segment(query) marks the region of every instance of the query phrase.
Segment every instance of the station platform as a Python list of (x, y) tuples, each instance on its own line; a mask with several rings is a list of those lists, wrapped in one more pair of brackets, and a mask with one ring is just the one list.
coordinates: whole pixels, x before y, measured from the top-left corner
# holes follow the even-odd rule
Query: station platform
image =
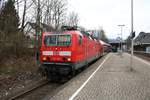
[(70, 84), (74, 84), (72, 83), (69, 84), (71, 85), (61, 91), (50, 99), (53, 100), (150, 100), (150, 63), (146, 61), (134, 56), (133, 59), (133, 63), (132, 70), (131, 72), (131, 68), (130, 63), (131, 65), (130, 59), (130, 55), (126, 53), (121, 54), (115, 53), (111, 53), (107, 55), (106, 56), (102, 62), (99, 65), (89, 76), (82, 84), (75, 84), (78, 86), (76, 87)]

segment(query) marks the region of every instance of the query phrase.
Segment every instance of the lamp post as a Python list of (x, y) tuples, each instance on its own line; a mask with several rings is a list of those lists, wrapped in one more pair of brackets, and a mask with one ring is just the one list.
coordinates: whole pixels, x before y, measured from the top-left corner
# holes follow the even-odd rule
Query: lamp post
[(121, 53), (123, 51), (122, 40), (123, 40), (122, 37), (122, 30), (125, 25), (118, 25), (121, 29), (121, 44), (120, 42), (121, 46), (120, 50), (121, 48)]
[(133, 50), (134, 52), (133, 43), (133, 0), (131, 0), (131, 36), (130, 34), (131, 38), (131, 65), (130, 69), (132, 72), (133, 68), (132, 70), (133, 64)]
[(120, 51), (121, 49), (121, 34), (118, 34), (117, 41), (118, 39), (118, 47)]

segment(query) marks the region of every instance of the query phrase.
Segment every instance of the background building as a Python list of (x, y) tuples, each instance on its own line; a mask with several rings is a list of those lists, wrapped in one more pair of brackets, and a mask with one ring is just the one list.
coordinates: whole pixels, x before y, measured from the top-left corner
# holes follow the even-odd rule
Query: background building
[(150, 33), (140, 32), (138, 36), (135, 38), (134, 43), (134, 50), (137, 51), (141, 51), (150, 52)]

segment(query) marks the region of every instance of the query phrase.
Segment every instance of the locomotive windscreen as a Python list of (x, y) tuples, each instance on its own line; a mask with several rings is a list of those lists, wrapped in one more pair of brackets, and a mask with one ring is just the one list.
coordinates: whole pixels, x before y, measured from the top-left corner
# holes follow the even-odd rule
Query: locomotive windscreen
[(71, 43), (71, 36), (69, 35), (60, 35), (56, 34), (58, 35), (53, 35), (45, 36), (44, 40), (44, 44), (47, 46), (64, 46), (72, 44)]

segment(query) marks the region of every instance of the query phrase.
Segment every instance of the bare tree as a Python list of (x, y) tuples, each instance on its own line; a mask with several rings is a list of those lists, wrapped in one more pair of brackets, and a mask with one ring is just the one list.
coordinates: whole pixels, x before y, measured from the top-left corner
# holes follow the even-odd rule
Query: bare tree
[(100, 31), (100, 39), (103, 41), (108, 43), (108, 39), (104, 30), (102, 29), (98, 31)]
[[(24, 32), (24, 30), (27, 25), (28, 19), (27, 21), (27, 16), (29, 16), (28, 10), (29, 12), (31, 10), (33, 5), (33, 1), (31, 0), (15, 0), (15, 5), (18, 13), (22, 13), (22, 15), (20, 17), (21, 22), (19, 23), (21, 23), (20, 26), (21, 31)], [(22, 9), (23, 9), (23, 10), (22, 11)], [(20, 10), (21, 10), (21, 11), (20, 12)]]
[(46, 25), (54, 26), (56, 30), (60, 27), (58, 26), (61, 26), (64, 22), (67, 8), (67, 4), (66, 0), (51, 0), (46, 3), (46, 7), (43, 8), (46, 8), (42, 10), (44, 10), (43, 13), (44, 11), (43, 17), (44, 15), (43, 22), (44, 23), (48, 24)]
[(73, 26), (77, 26), (79, 21), (79, 17), (77, 13), (75, 12), (71, 12), (68, 17), (68, 25)]
[(67, 4), (66, 0), (54, 0), (53, 3), (52, 16), (51, 14), (52, 18), (52, 23), (54, 26), (56, 30), (64, 23), (66, 13), (67, 7), (66, 8)]
[(4, 0), (0, 0), (0, 11), (1, 13), (1, 9), (4, 3)]
[(24, 8), (22, 17), (21, 30), (24, 31), (25, 18), (26, 14), (27, 7), (26, 2), (27, 4), (26, 0), (24, 0)]
[(18, 14), (19, 12), (21, 16), (20, 17), (20, 27), (22, 31), (26, 33), (26, 29), (31, 30), (31, 29), (25, 27), (28, 27), (28, 22), (36, 23), (36, 27), (35, 30), (36, 34), (41, 32), (41, 23), (47, 24), (47, 25), (55, 27), (56, 31), (63, 23), (64, 25), (66, 15), (67, 7), (67, 0), (15, 0), (15, 4)]
[(52, 23), (52, 14), (53, 4), (53, 0), (48, 0), (47, 4), (46, 5), (44, 13), (43, 22), (44, 23), (48, 25), (51, 25)]

